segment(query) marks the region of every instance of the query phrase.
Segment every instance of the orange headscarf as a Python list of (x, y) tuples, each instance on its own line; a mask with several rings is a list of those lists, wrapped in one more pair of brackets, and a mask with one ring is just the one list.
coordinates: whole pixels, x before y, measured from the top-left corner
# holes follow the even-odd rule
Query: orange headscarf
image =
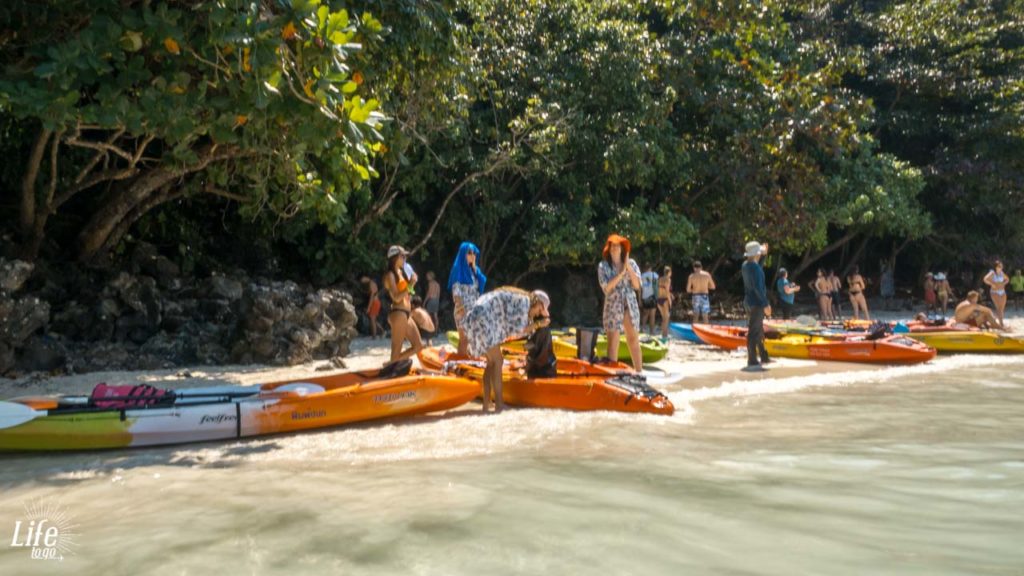
[(625, 259), (631, 251), (631, 244), (628, 238), (615, 234), (611, 234), (606, 241), (602, 251), (604, 258), (608, 259), (610, 247), (613, 244), (618, 244), (622, 245), (625, 251), (623, 258)]

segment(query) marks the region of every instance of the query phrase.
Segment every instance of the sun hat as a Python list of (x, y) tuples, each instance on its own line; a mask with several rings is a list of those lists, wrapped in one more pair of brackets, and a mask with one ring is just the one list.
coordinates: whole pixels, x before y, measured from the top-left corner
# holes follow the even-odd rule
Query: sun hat
[(746, 244), (745, 247), (744, 257), (748, 257), (747, 258), (759, 255), (764, 253), (764, 247), (759, 243), (755, 241), (751, 241)]
[(780, 267), (778, 271), (778, 274), (786, 274), (787, 272), (786, 268), (782, 267)]
[(626, 253), (631, 253), (631, 244), (629, 239), (623, 236), (616, 234), (611, 234), (607, 239), (602, 252), (603, 256), (607, 259), (611, 244), (619, 244), (623, 246)]
[(531, 299), (540, 302), (543, 306), (546, 313), (550, 305), (550, 299), (546, 292), (539, 290), (535, 290), (530, 293)]
[(941, 281), (946, 279), (946, 278), (945, 274), (940, 272), (934, 275), (934, 279), (937, 280)]
[(391, 258), (398, 255), (407, 255), (409, 252), (402, 247), (398, 245), (392, 245), (387, 252), (387, 257)]

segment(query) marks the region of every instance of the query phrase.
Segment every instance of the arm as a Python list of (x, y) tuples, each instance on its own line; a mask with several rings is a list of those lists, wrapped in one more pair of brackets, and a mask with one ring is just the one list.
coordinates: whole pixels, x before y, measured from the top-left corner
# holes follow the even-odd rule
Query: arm
[(716, 288), (716, 287), (713, 277), (709, 272), (707, 275), (708, 283), (708, 287), (709, 291), (717, 289)]
[(991, 287), (995, 287), (995, 284), (993, 280), (994, 275), (994, 271), (990, 270), (983, 279), (983, 282)]
[(639, 267), (633, 259), (628, 259), (624, 268), (628, 273), (634, 290), (640, 290), (641, 286)]
[[(598, 268), (599, 282), (603, 291), (606, 296), (612, 292), (622, 280), (627, 273), (627, 269), (625, 269), (619, 274), (606, 279), (604, 270), (610, 268), (604, 261)], [(610, 273), (615, 273), (612, 269)]]

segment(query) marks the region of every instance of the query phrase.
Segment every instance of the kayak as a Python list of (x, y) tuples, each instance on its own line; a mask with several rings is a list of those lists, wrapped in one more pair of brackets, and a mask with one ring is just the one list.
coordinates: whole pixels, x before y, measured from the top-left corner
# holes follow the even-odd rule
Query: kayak
[[(674, 414), (674, 406), (668, 398), (649, 384), (644, 376), (631, 371), (627, 365), (621, 363), (595, 364), (575, 359), (558, 359), (557, 374), (554, 378), (528, 378), (522, 371), (522, 360), (514, 359), (503, 364), (502, 397), (505, 403), (514, 406), (590, 411), (598, 410), (669, 415)], [(422, 349), (418, 357), (424, 366), (440, 367), (467, 378), (482, 380), (486, 363), (478, 359), (464, 359), (440, 346)]]
[[(557, 358), (575, 358), (578, 354), (575, 331), (570, 330), (566, 331), (552, 331), (552, 345)], [(656, 338), (641, 334), (640, 342), (643, 363), (652, 363), (662, 360), (668, 353), (668, 346)], [(507, 351), (518, 352), (525, 352), (525, 339), (509, 340), (502, 344), (502, 348)], [(595, 354), (600, 357), (607, 357), (607, 339), (605, 335), (600, 334), (595, 349)], [(624, 336), (620, 336), (619, 360), (631, 361), (631, 356)], [(446, 334), (449, 341), (452, 345), (457, 347), (459, 342), (458, 332), (450, 331)]]
[[(668, 345), (659, 339), (648, 335), (640, 335), (640, 346), (643, 363), (653, 363), (661, 360), (668, 354)], [(594, 353), (599, 357), (608, 357), (608, 344), (606, 334), (599, 334)], [(570, 329), (569, 331), (551, 333), (554, 341), (560, 340), (566, 343), (571, 343), (574, 348), (576, 340), (575, 330)], [(632, 358), (624, 334), (620, 334), (620, 339), (618, 360), (630, 362)]]
[(904, 335), (934, 348), (939, 352), (953, 353), (958, 352), (993, 353), (1024, 353), (1024, 338), (994, 332), (958, 330), (954, 331), (920, 332), (912, 331)]
[(172, 404), (111, 409), (92, 406), (87, 396), (65, 396), (24, 398), (0, 403), (0, 427), (18, 413), (32, 414), (24, 423), (0, 429), (0, 451), (39, 451), (105, 449), (222, 440), (321, 428), (388, 417), (407, 416), (451, 409), (472, 400), (479, 393), (479, 384), (461, 377), (416, 372), (407, 361), (402, 369), (389, 371), (385, 369), (314, 377), (247, 387), (224, 387), (178, 391), (171, 399)]
[(693, 329), (691, 324), (687, 323), (669, 323), (669, 329), (673, 335), (683, 340), (699, 344), (703, 344), (703, 342)]
[[(846, 335), (830, 336), (820, 335), (767, 333), (764, 346), (770, 356), (803, 359), (826, 360), (867, 363), (910, 364), (928, 361), (935, 357), (937, 351), (903, 335), (890, 335), (875, 339)], [(705, 342), (730, 350), (745, 347), (747, 329), (743, 327), (717, 326), (694, 324), (693, 329)]]
[[(574, 337), (572, 341), (552, 337), (552, 346), (557, 358), (574, 358), (578, 355)], [(509, 340), (502, 344), (502, 349), (507, 352), (525, 353), (525, 338), (519, 338), (521, 339)], [(448, 331), (446, 334), (449, 342), (453, 346), (458, 347), (460, 338), (457, 331)]]

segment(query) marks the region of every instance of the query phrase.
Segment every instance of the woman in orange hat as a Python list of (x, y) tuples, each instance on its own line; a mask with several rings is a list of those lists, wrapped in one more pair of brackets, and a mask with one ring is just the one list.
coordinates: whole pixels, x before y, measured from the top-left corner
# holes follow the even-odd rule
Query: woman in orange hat
[(639, 340), (639, 328), (640, 312), (636, 292), (641, 286), (641, 271), (636, 262), (629, 257), (631, 246), (629, 239), (613, 233), (608, 238), (603, 249), (603, 258), (598, 267), (599, 282), (605, 295), (603, 315), (603, 326), (607, 336), (609, 360), (618, 361), (620, 334), (624, 329), (633, 365), (638, 372), (642, 369), (642, 359)]

